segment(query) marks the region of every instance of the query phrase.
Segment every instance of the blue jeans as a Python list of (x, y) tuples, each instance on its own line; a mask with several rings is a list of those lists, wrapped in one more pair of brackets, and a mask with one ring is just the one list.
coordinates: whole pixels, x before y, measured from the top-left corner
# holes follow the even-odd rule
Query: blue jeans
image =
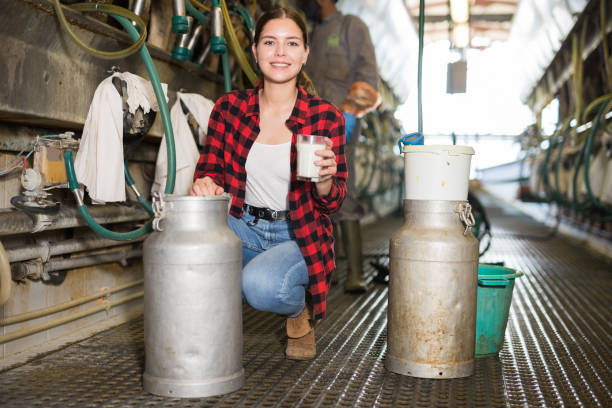
[(242, 218), (236, 218), (230, 214), (228, 220), (229, 226), (241, 240), (243, 245), (242, 293), (249, 305), (258, 310), (271, 312), (292, 317), (299, 315), (305, 304), (305, 291), (309, 281), (308, 273), (305, 261), (294, 238), (289, 221), (267, 221), (260, 218), (255, 225), (251, 225), (256, 218), (245, 211)]

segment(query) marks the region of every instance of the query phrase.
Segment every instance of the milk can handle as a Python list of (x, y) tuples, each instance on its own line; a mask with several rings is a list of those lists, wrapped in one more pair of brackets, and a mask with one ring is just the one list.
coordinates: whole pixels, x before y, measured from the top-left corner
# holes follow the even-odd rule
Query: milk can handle
[(153, 230), (160, 232), (164, 230), (163, 229), (160, 224), (161, 220), (166, 216), (166, 207), (165, 202), (163, 199), (163, 192), (154, 192), (152, 195), (152, 206), (154, 217), (152, 224)]
[(475, 224), (475, 220), (471, 211), (471, 205), (466, 202), (465, 203), (461, 203), (458, 210), (459, 216), (461, 220), (465, 226), (464, 235), (467, 235), (468, 233)]

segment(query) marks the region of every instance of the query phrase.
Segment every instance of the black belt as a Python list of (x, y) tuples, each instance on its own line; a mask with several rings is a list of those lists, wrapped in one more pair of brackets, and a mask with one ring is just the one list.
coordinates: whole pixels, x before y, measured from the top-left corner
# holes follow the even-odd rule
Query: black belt
[(288, 211), (273, 210), (268, 208), (255, 207), (244, 203), (243, 209), (253, 216), (257, 219), (263, 219), (268, 221), (289, 220), (290, 218), (290, 212)]

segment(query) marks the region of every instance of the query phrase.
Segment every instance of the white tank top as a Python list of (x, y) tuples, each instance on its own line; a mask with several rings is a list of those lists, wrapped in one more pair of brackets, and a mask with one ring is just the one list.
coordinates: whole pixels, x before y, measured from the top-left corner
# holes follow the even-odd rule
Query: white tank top
[(271, 145), (254, 142), (249, 152), (245, 165), (247, 176), (246, 182), (245, 203), (252, 206), (269, 208), (275, 210), (283, 211), (288, 210), (288, 194), (290, 187), (291, 174), (290, 159), (291, 141), (281, 144)]

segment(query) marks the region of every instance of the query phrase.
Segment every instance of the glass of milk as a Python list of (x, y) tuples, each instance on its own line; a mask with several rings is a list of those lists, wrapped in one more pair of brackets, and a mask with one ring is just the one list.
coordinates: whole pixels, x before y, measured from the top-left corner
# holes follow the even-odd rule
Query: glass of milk
[(313, 163), (324, 158), (315, 154), (316, 151), (325, 149), (325, 141), (323, 136), (298, 134), (297, 143), (297, 179), (306, 181), (317, 182), (320, 180), (319, 173), (320, 167)]

